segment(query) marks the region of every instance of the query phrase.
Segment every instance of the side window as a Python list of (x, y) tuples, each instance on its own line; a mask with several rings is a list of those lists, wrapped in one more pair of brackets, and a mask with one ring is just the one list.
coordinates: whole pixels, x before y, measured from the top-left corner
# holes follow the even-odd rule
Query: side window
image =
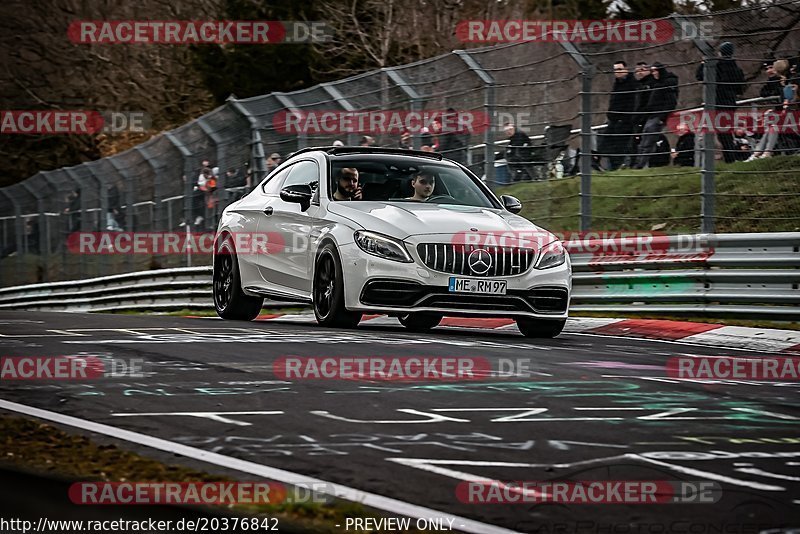
[(266, 195), (274, 196), (278, 196), (283, 183), (286, 178), (294, 167), (294, 166), (288, 167), (269, 179), (262, 187), (263, 191)]
[(287, 180), (283, 183), (282, 188), (288, 186), (301, 184), (310, 185), (314, 188), (318, 187), (319, 177), (319, 170), (317, 164), (311, 161), (301, 161), (291, 167), (291, 172)]

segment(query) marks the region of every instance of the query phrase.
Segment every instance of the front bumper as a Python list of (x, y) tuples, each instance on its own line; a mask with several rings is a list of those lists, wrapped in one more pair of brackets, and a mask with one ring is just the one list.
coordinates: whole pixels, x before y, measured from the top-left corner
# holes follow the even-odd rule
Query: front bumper
[(571, 267), (569, 259), (560, 266), (543, 270), (530, 269), (517, 275), (479, 278), (483, 280), (505, 280), (507, 284), (507, 295), (485, 295), (449, 292), (449, 278), (454, 275), (430, 269), (412, 252), (415, 263), (400, 263), (365, 254), (354, 244), (341, 247), (345, 287), (345, 307), (354, 311), (404, 315), (409, 313), (428, 312), (452, 316), (485, 317), (526, 317), (558, 320), (567, 318), (571, 286)]

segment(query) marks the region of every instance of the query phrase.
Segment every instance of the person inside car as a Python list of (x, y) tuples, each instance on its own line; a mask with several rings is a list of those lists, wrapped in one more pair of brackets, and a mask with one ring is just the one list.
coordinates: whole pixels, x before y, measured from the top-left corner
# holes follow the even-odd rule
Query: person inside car
[(334, 200), (341, 201), (358, 200), (362, 200), (362, 190), (359, 184), (359, 174), (357, 168), (343, 168), (339, 173), (337, 183), (337, 188), (333, 195)]
[(406, 200), (425, 201), (432, 196), (435, 185), (435, 177), (433, 174), (425, 172), (421, 172), (412, 179), (411, 185), (414, 190), (414, 195), (406, 198)]

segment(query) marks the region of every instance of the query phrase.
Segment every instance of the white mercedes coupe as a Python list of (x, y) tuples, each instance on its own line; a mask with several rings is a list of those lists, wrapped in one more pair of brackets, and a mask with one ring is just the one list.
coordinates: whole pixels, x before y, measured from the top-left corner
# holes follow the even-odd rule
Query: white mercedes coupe
[(426, 331), (438, 325), (444, 316), (512, 317), (525, 337), (557, 337), (567, 318), (571, 287), (571, 259), (556, 236), (518, 215), (523, 205), (511, 195), (499, 198), (468, 169), (433, 152), (355, 147), (317, 147), (297, 151), (247, 195), (224, 209), (215, 239), (213, 267), (213, 295), (216, 311), (223, 319), (252, 320), (260, 313), (264, 298), (310, 304), (321, 326), (356, 327), (364, 313), (391, 315), (412, 331)]

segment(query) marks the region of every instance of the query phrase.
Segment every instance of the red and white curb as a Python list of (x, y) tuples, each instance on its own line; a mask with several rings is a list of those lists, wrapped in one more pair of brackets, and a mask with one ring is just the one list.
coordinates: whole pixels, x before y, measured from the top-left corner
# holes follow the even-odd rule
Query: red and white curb
[[(622, 319), (578, 317), (568, 319), (564, 332), (569, 333), (669, 341), (722, 348), (733, 348), (768, 353), (800, 354), (800, 331), (730, 326), (682, 321), (638, 319)], [(440, 327), (474, 329), (480, 331), (518, 331), (513, 320), (505, 318), (479, 318), (445, 317)], [(257, 321), (275, 321), (297, 323), (316, 323), (313, 314), (266, 314), (258, 316)], [(365, 315), (362, 321), (372, 325), (399, 325), (397, 319), (383, 315)]]

